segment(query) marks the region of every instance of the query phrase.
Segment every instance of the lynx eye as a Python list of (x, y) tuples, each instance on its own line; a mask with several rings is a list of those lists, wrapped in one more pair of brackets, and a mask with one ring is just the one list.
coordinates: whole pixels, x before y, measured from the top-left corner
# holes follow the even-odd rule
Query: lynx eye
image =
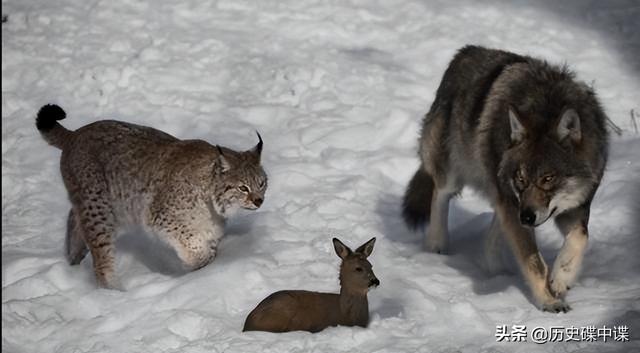
[(259, 183), (259, 188), (260, 188), (262, 189), (265, 185), (265, 181), (263, 180), (262, 179)]
[(238, 191), (239, 190), (244, 193), (249, 193), (249, 188), (247, 186), (243, 185), (242, 185), (238, 187)]
[(555, 178), (554, 175), (548, 175), (543, 177), (543, 182), (545, 183), (549, 183), (553, 182)]
[(525, 181), (521, 171), (519, 170), (518, 170), (515, 175), (516, 179), (519, 183), (524, 183)]

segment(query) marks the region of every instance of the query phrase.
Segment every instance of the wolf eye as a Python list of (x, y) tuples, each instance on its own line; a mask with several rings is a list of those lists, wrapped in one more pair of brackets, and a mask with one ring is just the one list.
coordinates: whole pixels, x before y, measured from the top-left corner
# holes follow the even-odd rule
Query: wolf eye
[(550, 183), (556, 178), (552, 175), (548, 175), (544, 177), (543, 178), (543, 182), (546, 183)]
[(242, 185), (238, 187), (238, 190), (242, 191), (240, 192), (248, 193), (249, 191), (248, 187), (244, 185)]

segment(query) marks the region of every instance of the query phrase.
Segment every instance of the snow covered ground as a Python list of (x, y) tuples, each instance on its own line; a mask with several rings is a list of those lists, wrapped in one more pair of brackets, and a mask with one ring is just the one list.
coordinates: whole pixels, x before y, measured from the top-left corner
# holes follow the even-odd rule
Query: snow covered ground
[[(640, 137), (631, 117), (632, 110), (640, 124), (640, 6), (637, 1), (484, 2), (433, 0), (336, 1), (224, 0), (147, 1), (141, 0), (2, 0), (2, 50), (2, 352), (439, 352), (631, 352), (640, 350)], [(478, 250), (491, 217), (488, 205), (468, 189), (453, 203), (451, 213), (452, 255), (443, 256), (422, 252), (419, 234), (407, 231), (399, 216), (402, 191), (418, 164), (416, 148), (420, 119), (430, 106), (445, 67), (456, 50), (469, 42), (543, 57), (554, 63), (568, 62), (582, 80), (594, 85), (611, 120), (623, 130), (621, 137), (612, 135), (610, 163), (592, 208), (590, 243), (581, 277), (567, 297), (574, 310), (566, 314), (542, 313), (533, 306), (517, 270), (490, 277), (482, 269)], [(89, 257), (76, 267), (67, 266), (62, 251), (69, 202), (58, 171), (60, 151), (46, 145), (35, 129), (34, 116), (41, 104), (57, 102), (69, 113), (64, 126), (74, 129), (100, 118), (112, 118), (152, 126), (182, 138), (199, 138), (240, 150), (254, 145), (256, 128), (266, 141), (262, 159), (271, 180), (264, 205), (256, 212), (243, 212), (231, 220), (217, 260), (199, 271), (182, 275), (165, 271), (161, 247), (136, 233), (119, 240), (117, 268), (126, 292), (96, 289)], [(376, 235), (378, 239), (371, 261), (382, 286), (368, 294), (372, 320), (368, 329), (337, 327), (318, 333), (241, 333), (246, 314), (269, 293), (281, 289), (338, 290), (337, 269), (339, 262), (329, 240), (335, 235), (353, 247)], [(547, 344), (496, 342), (496, 325), (537, 327), (628, 326), (632, 342), (567, 342)], [(550, 225), (540, 228), (538, 239), (544, 256), (551, 261), (563, 240)]]

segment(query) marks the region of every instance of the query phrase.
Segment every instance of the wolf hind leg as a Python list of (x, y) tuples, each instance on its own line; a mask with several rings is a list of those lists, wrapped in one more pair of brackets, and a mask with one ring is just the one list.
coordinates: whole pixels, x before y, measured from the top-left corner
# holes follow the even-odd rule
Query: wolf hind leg
[(68, 216), (66, 237), (65, 238), (65, 251), (67, 259), (70, 265), (78, 265), (88, 252), (89, 251), (85, 242), (82, 228), (72, 208)]
[(433, 191), (433, 193), (431, 201), (430, 222), (425, 234), (424, 244), (424, 248), (431, 252), (442, 254), (446, 253), (448, 250), (449, 235), (448, 237), (448, 222), (449, 204), (451, 197), (458, 191), (449, 185), (438, 187), (438, 184)]
[(556, 223), (559, 229), (565, 237), (563, 245), (554, 262), (550, 277), (550, 285), (552, 292), (556, 297), (563, 298), (574, 283), (580, 271), (584, 255), (588, 241), (588, 233), (587, 226), (588, 218), (587, 213), (580, 209), (561, 215), (556, 218)]

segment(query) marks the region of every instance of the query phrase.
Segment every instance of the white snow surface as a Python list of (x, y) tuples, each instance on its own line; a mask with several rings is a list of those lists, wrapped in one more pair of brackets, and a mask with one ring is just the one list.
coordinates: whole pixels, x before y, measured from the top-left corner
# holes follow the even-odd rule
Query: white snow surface
[[(640, 342), (640, 138), (631, 115), (640, 121), (640, 7), (637, 1), (526, 1), (348, 0), (217, 0), (152, 1), (136, 0), (2, 0), (2, 52), (2, 352), (474, 352), (639, 352)], [(400, 218), (401, 194), (419, 162), (416, 153), (420, 125), (450, 58), (464, 44), (479, 44), (544, 58), (554, 63), (568, 63), (580, 79), (594, 86), (610, 119), (623, 130), (620, 136), (613, 134), (607, 171), (591, 208), (590, 240), (581, 276), (566, 298), (574, 309), (566, 314), (549, 314), (537, 310), (507, 250), (504, 255), (508, 270), (492, 277), (483, 270), (481, 247), (492, 214), (489, 205), (469, 189), (452, 203), (450, 222), (452, 254), (444, 256), (422, 251), (421, 234), (408, 231)], [(135, 232), (118, 240), (117, 269), (126, 291), (97, 289), (89, 256), (78, 266), (68, 266), (62, 253), (69, 204), (59, 172), (60, 151), (45, 144), (34, 126), (35, 113), (45, 103), (57, 103), (67, 111), (66, 127), (74, 129), (99, 119), (111, 118), (155, 127), (180, 138), (197, 138), (241, 150), (254, 146), (256, 129), (264, 139), (263, 163), (270, 180), (264, 205), (255, 212), (242, 212), (230, 220), (216, 261), (197, 271), (181, 275), (164, 270), (172, 256), (149, 238)], [(333, 327), (316, 334), (301, 332), (284, 333), (240, 332), (247, 313), (268, 294), (285, 288), (338, 292), (338, 260), (330, 241), (335, 235), (354, 248), (376, 235), (377, 243), (370, 259), (382, 285), (369, 293), (371, 320), (369, 328)], [(632, 342), (496, 343), (496, 325), (557, 326), (628, 326)], [(544, 257), (552, 261), (563, 240), (552, 224), (540, 227), (537, 239)]]

